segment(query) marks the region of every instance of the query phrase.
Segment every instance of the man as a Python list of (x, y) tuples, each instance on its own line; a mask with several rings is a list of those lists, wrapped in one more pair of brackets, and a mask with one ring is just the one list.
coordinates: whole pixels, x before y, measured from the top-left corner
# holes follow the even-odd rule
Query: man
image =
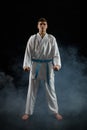
[(23, 67), (24, 71), (30, 71), (29, 82), (28, 92), (27, 95), (26, 106), (25, 113), (22, 117), (23, 120), (27, 120), (30, 116), (31, 115), (33, 114), (35, 102), (37, 91), (39, 86), (40, 80), (44, 80), (45, 84), (47, 97), (48, 105), (48, 106), (50, 110), (55, 116), (59, 121), (60, 119), (61, 121), (62, 117), (59, 113), (58, 109), (57, 98), (55, 91), (54, 78), (54, 70), (59, 70), (61, 67), (61, 61), (59, 51), (55, 37), (52, 35), (47, 33), (46, 31), (48, 27), (48, 24), (46, 19), (44, 18), (40, 18), (37, 23), (37, 27), (39, 31), (38, 33), (31, 36), (28, 41), (27, 44), (24, 57)]

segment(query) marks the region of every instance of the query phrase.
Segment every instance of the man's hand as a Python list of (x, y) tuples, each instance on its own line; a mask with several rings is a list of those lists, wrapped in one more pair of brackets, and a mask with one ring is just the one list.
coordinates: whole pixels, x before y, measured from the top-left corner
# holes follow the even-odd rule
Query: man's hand
[(55, 65), (54, 67), (53, 65), (53, 69), (56, 71), (57, 71), (61, 68), (60, 67), (59, 65)]
[(26, 72), (30, 70), (30, 67), (24, 67), (25, 68), (23, 68), (25, 72), (26, 70)]

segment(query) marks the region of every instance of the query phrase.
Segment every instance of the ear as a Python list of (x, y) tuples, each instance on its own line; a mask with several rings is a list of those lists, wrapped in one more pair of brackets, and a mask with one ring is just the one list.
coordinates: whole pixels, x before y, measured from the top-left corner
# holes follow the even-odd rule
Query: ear
[(37, 23), (37, 29), (39, 29), (39, 25)]
[(47, 27), (48, 29), (48, 25), (47, 23)]
[(45, 29), (48, 29), (48, 25), (47, 23), (47, 28)]

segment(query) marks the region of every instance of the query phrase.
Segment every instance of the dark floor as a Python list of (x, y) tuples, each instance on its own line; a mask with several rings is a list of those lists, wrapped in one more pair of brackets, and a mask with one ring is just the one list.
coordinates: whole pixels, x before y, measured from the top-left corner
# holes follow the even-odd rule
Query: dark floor
[[(60, 108), (60, 113), (62, 114), (63, 118), (63, 120), (59, 121), (51, 114), (48, 108), (47, 103), (45, 98), (45, 94), (43, 90), (42, 89), (44, 88), (41, 88), (38, 94), (35, 107), (34, 114), (26, 121), (22, 120), (21, 118), (24, 113), (25, 107), (26, 95), (25, 93), (27, 89), (24, 89), (17, 91), (17, 93), (15, 89), (14, 93), (13, 91), (11, 96), (11, 90), (9, 95), (9, 91), (10, 90), (4, 91), (2, 92), (0, 96), (0, 130), (59, 130), (86, 130), (87, 120), (87, 107), (80, 107), (79, 103), (78, 102), (78, 107), (76, 106), (70, 107), (71, 104), (65, 102), (65, 100), (62, 100), (62, 96), (60, 101), (60, 97), (59, 100), (59, 102), (62, 101), (64, 103), (59, 103)], [(67, 99), (67, 102), (70, 100), (68, 99)], [(7, 91), (8, 93), (6, 96)], [(23, 91), (23, 90), (24, 90), (24, 94)], [(44, 93), (41, 93), (42, 92)]]
[(83, 119), (85, 118), (84, 117), (86, 118), (85, 115), (80, 115), (76, 117), (74, 116), (73, 118), (71, 115), (65, 116), (67, 115), (63, 115), (64, 119), (62, 121), (58, 121), (52, 116), (45, 113), (46, 114), (36, 113), (26, 121), (21, 120), (21, 114), (19, 113), (1, 113), (0, 116), (0, 130), (58, 130), (56, 129), (63, 130), (86, 130), (86, 127), (87, 119)]

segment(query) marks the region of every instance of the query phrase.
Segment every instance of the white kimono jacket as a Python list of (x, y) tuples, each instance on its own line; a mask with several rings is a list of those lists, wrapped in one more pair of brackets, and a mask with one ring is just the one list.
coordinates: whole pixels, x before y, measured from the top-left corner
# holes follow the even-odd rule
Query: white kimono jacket
[[(27, 44), (24, 57), (23, 67), (28, 66), (26, 67), (30, 67), (31, 78), (35, 79), (33, 78), (35, 78), (36, 68), (36, 67), (38, 63), (32, 61), (32, 58), (37, 59), (53, 59), (53, 62), (49, 62), (48, 65), (49, 63), (49, 75), (50, 77), (54, 76), (53, 64), (54, 65), (59, 65), (61, 69), (61, 60), (59, 51), (57, 43), (55, 37), (53, 35), (49, 34), (46, 33), (44, 37), (42, 39), (41, 37), (38, 32), (37, 34), (36, 34), (32, 35), (29, 39), (27, 43)], [(46, 63), (41, 63), (41, 65), (38, 76), (39, 79), (46, 79)]]

